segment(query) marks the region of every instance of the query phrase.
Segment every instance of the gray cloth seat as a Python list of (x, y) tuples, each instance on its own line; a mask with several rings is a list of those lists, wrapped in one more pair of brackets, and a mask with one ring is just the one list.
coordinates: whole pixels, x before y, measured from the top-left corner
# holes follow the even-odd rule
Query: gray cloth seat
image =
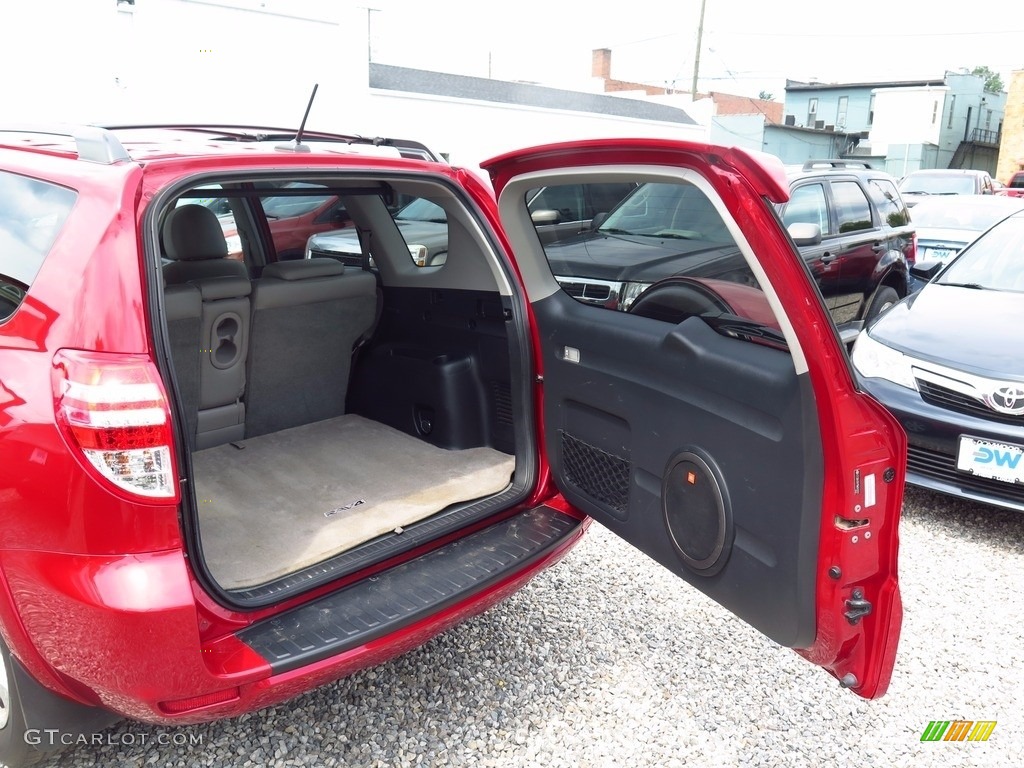
[(362, 270), (348, 270), (339, 262), (328, 257), (273, 263), (265, 267), (260, 278), (253, 281), (251, 338), (248, 367), (246, 438), (338, 416), (344, 414), (354, 344), (374, 325), (377, 305), (377, 286), (374, 276)]
[[(197, 205), (186, 205), (172, 210), (165, 220), (162, 236), (166, 256), (173, 261), (164, 267), (165, 297), (179, 285), (192, 285), (200, 295), (198, 331), (191, 342), (199, 355), (198, 396), (195, 409), (193, 448), (200, 449), (244, 438), (245, 406), (243, 401), (249, 338), (251, 284), (244, 264), (226, 258), (228, 250), (220, 223), (210, 209)], [(172, 346), (175, 350), (175, 367), (177, 372), (180, 358), (183, 370), (189, 370), (191, 356), (180, 339), (175, 339), (172, 331)]]

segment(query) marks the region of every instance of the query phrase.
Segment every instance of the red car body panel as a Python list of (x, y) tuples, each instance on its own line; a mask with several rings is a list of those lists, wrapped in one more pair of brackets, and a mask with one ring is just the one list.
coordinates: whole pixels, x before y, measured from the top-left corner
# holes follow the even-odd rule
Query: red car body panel
[[(148, 206), (171, 185), (205, 174), (281, 167), (281, 155), (268, 147), (245, 145), (181, 157), (156, 145), (136, 162), (101, 165), (39, 152), (0, 150), (5, 169), (69, 186), (79, 192), (76, 207), (45, 261), (26, 300), (3, 327), (4, 348), (0, 349), (0, 466), (26, 468), (25, 474), (5, 479), (0, 508), (7, 514), (0, 530), (0, 611), (6, 644), (37, 681), (62, 696), (150, 722), (200, 722), (239, 714), (283, 701), (313, 687), (399, 655), (502, 600), (570, 550), (584, 533), (588, 521), (554, 550), (466, 600), (358, 648), (275, 677), (266, 661), (232, 635), (236, 630), (365, 576), (363, 571), (272, 607), (241, 614), (220, 604), (208, 593), (186, 555), (178, 503), (139, 500), (112, 491), (94, 476), (54, 421), (51, 368), (57, 350), (74, 349), (153, 356), (143, 254), (145, 238), (157, 235)], [(794, 323), (804, 347), (827, 350), (806, 360), (822, 414), (825, 467), (843, 467), (826, 477), (819, 561), (823, 569), (842, 561), (842, 578), (817, 582), (818, 636), (813, 646), (800, 652), (838, 676), (857, 674), (861, 696), (881, 696), (891, 672), (900, 618), (895, 562), (902, 473), (879, 489), (879, 504), (889, 517), (873, 540), (851, 545), (849, 531), (836, 529), (834, 517), (858, 503), (851, 466), (881, 472), (894, 446), (905, 452), (900, 426), (868, 397), (857, 393), (828, 316), (816, 301), (793, 302)], [(775, 285), (809, 285), (765, 203), (786, 201), (789, 187), (782, 170), (740, 150), (649, 140), (568, 143), (506, 155), (489, 163), (498, 191), (509, 178), (524, 171), (612, 163), (684, 166), (704, 173), (743, 226), (766, 232), (764, 268)], [(510, 254), (491, 190), (473, 173), (439, 164), (323, 151), (302, 156), (304, 170), (407, 171), (442, 179), (462, 187), (493, 230), (498, 243)], [(888, 598), (855, 627), (840, 617), (849, 584), (867, 581)], [(558, 495), (542, 448), (534, 491), (521, 508), (545, 503), (582, 518)], [(536, 324), (523, 304), (534, 343), (534, 371), (543, 374)], [(542, 437), (542, 407), (530, 417)], [(533, 386), (537, 403), (544, 403), (540, 377)]]

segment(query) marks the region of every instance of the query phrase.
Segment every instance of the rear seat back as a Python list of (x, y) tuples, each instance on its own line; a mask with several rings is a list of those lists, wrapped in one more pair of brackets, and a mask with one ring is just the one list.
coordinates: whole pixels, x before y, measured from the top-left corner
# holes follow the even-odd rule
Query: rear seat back
[(354, 344), (373, 326), (376, 312), (377, 289), (375, 277), (366, 271), (345, 270), (342, 264), (328, 257), (274, 263), (265, 267), (260, 278), (253, 281), (252, 300), (253, 309), (248, 370), (246, 437), (252, 437), (344, 414)]
[[(245, 264), (227, 259), (227, 247), (220, 223), (210, 209), (197, 205), (185, 205), (171, 211), (165, 222), (162, 234), (165, 254), (172, 262), (164, 266), (165, 297), (182, 285), (193, 285), (200, 295), (199, 323), (192, 342), (199, 356), (198, 373), (198, 395), (194, 406), (188, 404), (186, 396), (182, 396), (189, 414), (194, 413), (194, 449), (200, 449), (244, 438), (245, 407), (243, 402), (249, 337), (251, 284)], [(184, 342), (175, 335), (187, 333), (183, 328), (172, 332), (172, 345), (175, 349), (175, 367), (186, 371), (191, 370), (191, 354), (184, 349)]]
[(167, 286), (164, 292), (164, 302), (171, 353), (174, 366), (178, 395), (184, 413), (187, 438), (190, 449), (195, 448), (199, 402), (200, 380), (200, 334), (202, 299), (198, 287), (187, 284)]

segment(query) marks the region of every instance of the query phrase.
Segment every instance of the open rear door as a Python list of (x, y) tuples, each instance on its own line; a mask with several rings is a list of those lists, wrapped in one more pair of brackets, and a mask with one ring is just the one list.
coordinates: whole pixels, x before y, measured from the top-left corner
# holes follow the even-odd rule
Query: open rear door
[[(905, 465), (905, 437), (897, 422), (871, 398), (857, 391), (843, 350), (813, 281), (771, 207), (789, 194), (779, 161), (736, 150), (662, 140), (608, 140), (545, 146), (505, 155), (484, 163), (498, 195), (498, 215), (525, 286), (534, 324), (544, 449), (554, 483), (568, 501), (780, 644), (825, 668), (858, 695), (871, 699), (885, 693), (892, 671), (902, 615), (897, 582), (897, 539)], [(542, 244), (526, 208), (526, 193), (540, 186), (633, 182), (638, 189), (587, 232), (560, 243)]]

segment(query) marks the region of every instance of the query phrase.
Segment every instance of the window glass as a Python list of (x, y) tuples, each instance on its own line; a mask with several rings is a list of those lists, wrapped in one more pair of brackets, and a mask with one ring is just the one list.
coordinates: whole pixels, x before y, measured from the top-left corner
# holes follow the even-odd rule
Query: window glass
[(832, 191), (835, 201), (838, 230), (840, 234), (867, 229), (871, 229), (873, 225), (870, 205), (867, 198), (859, 185), (855, 182), (832, 182)]
[[(706, 194), (692, 183), (641, 183), (599, 224), (571, 238), (545, 243), (544, 248), (552, 273), (565, 293), (577, 300), (605, 311), (625, 312), (679, 324), (696, 315), (717, 331), (749, 341), (781, 347), (778, 323), (759, 285), (721, 215)], [(539, 236), (542, 225), (535, 221)], [(736, 328), (746, 329), (743, 333), (735, 333)]]
[(946, 268), (935, 281), (941, 284), (955, 284), (1001, 291), (1024, 292), (1024, 261), (1019, 257), (1024, 248), (1024, 219), (1019, 213), (995, 226), (979, 238)]
[(806, 184), (793, 190), (790, 200), (786, 203), (783, 213), (783, 221), (786, 226), (796, 223), (802, 223), (815, 224), (819, 226), (823, 235), (829, 234), (829, 223), (828, 210), (824, 188), (822, 184)]
[(880, 179), (876, 178), (869, 181), (867, 186), (870, 194), (883, 220), (891, 227), (901, 227), (907, 225), (910, 220), (908, 211), (893, 182), (887, 179)]
[(77, 194), (74, 190), (8, 172), (0, 172), (0, 320), (6, 319), (18, 308), (62, 228), (77, 198)]
[(584, 211), (583, 189), (582, 185), (566, 185), (562, 186), (554, 186), (532, 191), (535, 195), (529, 201), (528, 205), (531, 212), (552, 210), (558, 213), (558, 221), (579, 221), (585, 218)]

